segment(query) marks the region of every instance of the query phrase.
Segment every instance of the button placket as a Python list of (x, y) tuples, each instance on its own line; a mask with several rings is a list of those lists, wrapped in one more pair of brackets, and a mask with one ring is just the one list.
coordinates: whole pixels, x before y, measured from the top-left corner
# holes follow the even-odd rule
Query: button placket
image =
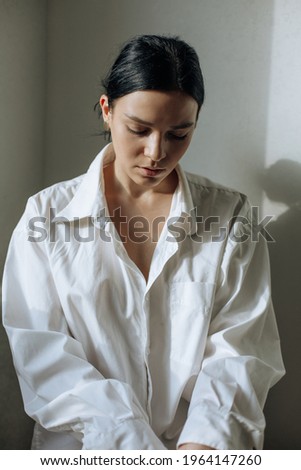
[(143, 304), (143, 310), (144, 316), (143, 314), (144, 324), (144, 357), (146, 373), (147, 381), (147, 412), (151, 423), (152, 417), (151, 407), (152, 393), (152, 383), (150, 371), (149, 366), (150, 340), (149, 329), (149, 314), (150, 294), (148, 290), (144, 295)]

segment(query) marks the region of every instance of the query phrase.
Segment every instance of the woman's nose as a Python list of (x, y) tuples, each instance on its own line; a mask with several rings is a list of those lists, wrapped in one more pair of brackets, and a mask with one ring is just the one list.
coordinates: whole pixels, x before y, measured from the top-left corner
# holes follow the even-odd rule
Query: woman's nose
[(166, 157), (166, 152), (164, 143), (163, 138), (159, 137), (155, 138), (150, 138), (145, 147), (144, 151), (144, 155), (154, 161), (159, 161)]

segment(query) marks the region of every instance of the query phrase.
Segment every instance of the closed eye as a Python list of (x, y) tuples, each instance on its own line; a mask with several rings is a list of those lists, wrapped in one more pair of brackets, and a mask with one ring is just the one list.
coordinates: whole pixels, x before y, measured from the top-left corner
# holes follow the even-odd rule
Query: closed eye
[(169, 138), (176, 140), (182, 141), (186, 139), (188, 135), (189, 134), (182, 135), (184, 136), (179, 136), (175, 134), (171, 134), (173, 133), (169, 134)]
[(145, 130), (136, 130), (131, 128), (127, 126), (127, 130), (131, 133), (137, 135), (143, 136), (144, 135), (149, 131)]
[[(144, 136), (148, 134), (149, 133), (149, 129), (145, 129), (141, 130), (134, 129), (128, 126), (127, 125), (127, 130), (131, 133), (138, 136)], [(186, 139), (188, 135), (188, 133), (184, 135), (178, 135), (171, 132), (170, 131), (167, 135), (167, 138), (170, 139), (180, 141), (182, 141)]]

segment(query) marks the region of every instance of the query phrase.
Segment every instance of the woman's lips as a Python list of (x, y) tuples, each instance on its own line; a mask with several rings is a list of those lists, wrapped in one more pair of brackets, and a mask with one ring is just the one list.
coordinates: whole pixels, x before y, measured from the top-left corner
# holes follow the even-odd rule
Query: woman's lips
[(141, 172), (144, 176), (153, 177), (157, 176), (163, 172), (164, 170), (165, 169), (158, 168), (140, 167), (139, 168)]

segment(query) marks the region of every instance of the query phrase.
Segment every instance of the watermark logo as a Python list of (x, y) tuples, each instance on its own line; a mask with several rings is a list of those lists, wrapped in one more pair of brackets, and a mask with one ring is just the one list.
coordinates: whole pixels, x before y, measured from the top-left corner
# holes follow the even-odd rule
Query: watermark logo
[(73, 239), (80, 243), (94, 242), (97, 236), (104, 242), (111, 242), (113, 236), (117, 236), (120, 242), (145, 243), (150, 241), (156, 243), (159, 239), (163, 226), (167, 224), (168, 231), (166, 241), (181, 243), (189, 237), (195, 243), (222, 243), (228, 238), (234, 242), (241, 243), (248, 241), (258, 242), (261, 237), (270, 243), (275, 241), (267, 228), (274, 216), (268, 215), (260, 219), (259, 206), (252, 206), (249, 217), (240, 215), (231, 217), (227, 222), (219, 216), (213, 215), (205, 217), (198, 215), (195, 207), (189, 214), (167, 218), (160, 216), (150, 221), (145, 217), (141, 216), (126, 217), (122, 215), (121, 208), (117, 208), (111, 217), (106, 216), (104, 208), (97, 217), (90, 217), (84, 218), (76, 217), (71, 221), (66, 218), (56, 216), (55, 208), (49, 208), (49, 217), (37, 216), (30, 219), (28, 223), (29, 232), (28, 241), (35, 243), (43, 242), (47, 240), (53, 243), (59, 240), (69, 244)]

